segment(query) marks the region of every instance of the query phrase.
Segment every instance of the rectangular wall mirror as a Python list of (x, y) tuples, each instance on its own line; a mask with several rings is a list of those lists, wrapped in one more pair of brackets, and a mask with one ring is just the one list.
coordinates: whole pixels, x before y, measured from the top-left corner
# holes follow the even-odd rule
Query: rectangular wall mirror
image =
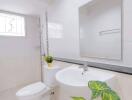
[(80, 32), (80, 56), (83, 57), (96, 58), (100, 58), (116, 60), (121, 60), (122, 58), (122, 0), (93, 0), (88, 3), (84, 5), (79, 8), (79, 14)]

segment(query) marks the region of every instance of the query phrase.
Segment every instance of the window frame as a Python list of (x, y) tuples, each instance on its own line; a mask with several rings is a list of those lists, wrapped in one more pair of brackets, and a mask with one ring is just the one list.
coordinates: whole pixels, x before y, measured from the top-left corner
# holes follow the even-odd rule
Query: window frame
[(14, 15), (15, 16), (19, 16), (24, 18), (24, 30), (25, 34), (20, 36), (21, 35), (1, 35), (0, 33), (0, 37), (26, 37), (27, 33), (26, 35), (26, 16), (23, 14), (12, 12), (8, 11), (0, 10), (0, 13)]

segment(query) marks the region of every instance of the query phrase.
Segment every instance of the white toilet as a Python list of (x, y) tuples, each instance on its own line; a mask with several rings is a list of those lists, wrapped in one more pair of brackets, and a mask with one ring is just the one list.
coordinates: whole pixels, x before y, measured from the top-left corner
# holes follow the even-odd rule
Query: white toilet
[(37, 82), (27, 86), (19, 90), (16, 94), (16, 95), (18, 99), (19, 100), (50, 100), (50, 90), (56, 87), (57, 85), (57, 83), (55, 79), (55, 75), (61, 68), (57, 66), (51, 67), (53, 68), (47, 68), (49, 67), (45, 66), (43, 68), (43, 77), (44, 83), (40, 82)]

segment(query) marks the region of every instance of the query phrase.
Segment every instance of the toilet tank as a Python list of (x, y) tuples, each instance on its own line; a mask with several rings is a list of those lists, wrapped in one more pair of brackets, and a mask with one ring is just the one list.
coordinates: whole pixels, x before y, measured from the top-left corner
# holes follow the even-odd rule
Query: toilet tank
[(43, 77), (43, 80), (46, 85), (50, 87), (54, 87), (58, 85), (57, 84), (55, 77), (56, 73), (60, 70), (61, 70), (61, 67), (59, 66), (48, 67), (47, 65), (43, 65), (43, 75), (42, 73)]

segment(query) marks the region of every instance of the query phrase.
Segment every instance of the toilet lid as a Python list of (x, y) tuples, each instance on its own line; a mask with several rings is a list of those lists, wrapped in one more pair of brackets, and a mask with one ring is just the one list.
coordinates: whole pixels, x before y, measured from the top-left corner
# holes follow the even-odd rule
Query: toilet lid
[(45, 84), (41, 82), (37, 82), (37, 83), (32, 84), (25, 87), (20, 90), (15, 94), (18, 96), (27, 96), (36, 94), (42, 91), (46, 88), (46, 85)]

